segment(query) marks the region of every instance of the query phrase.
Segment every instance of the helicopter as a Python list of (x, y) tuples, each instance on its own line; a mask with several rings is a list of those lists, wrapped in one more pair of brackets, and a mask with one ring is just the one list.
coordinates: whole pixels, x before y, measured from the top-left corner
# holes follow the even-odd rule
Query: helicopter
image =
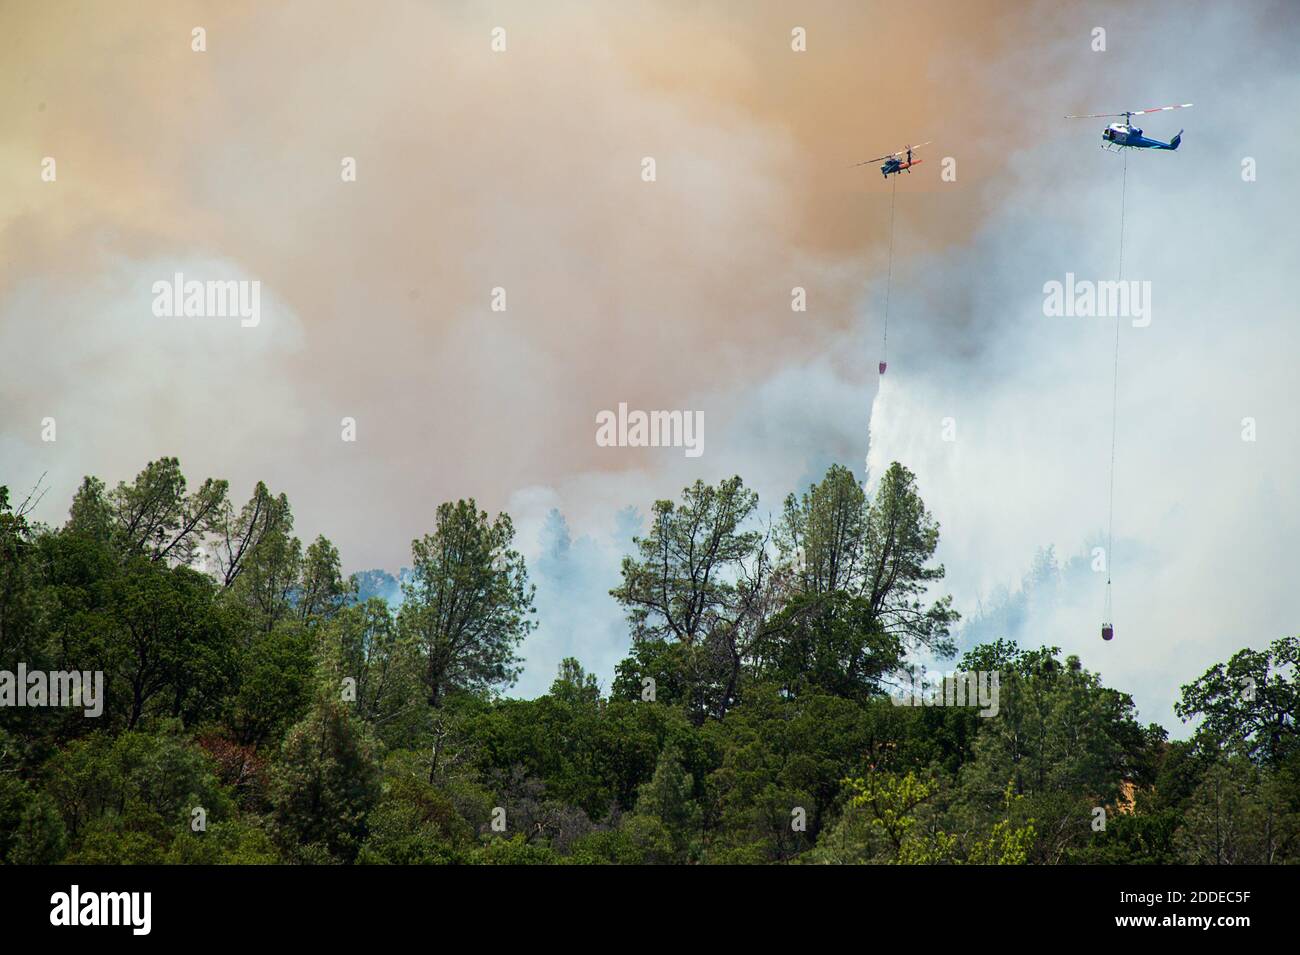
[(880, 157), (853, 164), (855, 166), (865, 165), (877, 162), (883, 162), (880, 168), (883, 177), (887, 179), (889, 175), (898, 173), (905, 170), (910, 171), (910, 167), (922, 162), (924, 160), (912, 158), (913, 150), (918, 149), (922, 146), (928, 145), (933, 141), (928, 141), (914, 146), (909, 145), (900, 151)]
[(1180, 143), (1183, 130), (1179, 131), (1168, 143), (1145, 137), (1142, 129), (1130, 125), (1133, 116), (1191, 107), (1195, 104), (1188, 103), (1113, 114), (1091, 114), (1066, 116), (1066, 119), (1123, 117), (1124, 122), (1111, 124), (1102, 132), (1103, 148), (1108, 149), (1139, 148), (1161, 150), (1177, 150)]

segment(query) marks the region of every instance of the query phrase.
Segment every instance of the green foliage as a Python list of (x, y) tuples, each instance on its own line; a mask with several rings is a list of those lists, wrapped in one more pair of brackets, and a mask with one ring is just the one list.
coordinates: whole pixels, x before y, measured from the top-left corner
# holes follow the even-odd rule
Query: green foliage
[(255, 819), (218, 821), (203, 832), (185, 831), (172, 842), (161, 861), (165, 864), (188, 865), (275, 865), (282, 860), (269, 834), (257, 825)]
[[(62, 826), (73, 846), (68, 860), (88, 864), (126, 862), (159, 863), (172, 840), (189, 829), (194, 808), (202, 807), (210, 820), (221, 820), (233, 811), (232, 799), (215, 778), (209, 758), (190, 741), (177, 721), (169, 721), (138, 730), (126, 731), (114, 738), (101, 731), (72, 742), (46, 764), (44, 790), (49, 805), (56, 808)], [(60, 841), (56, 826), (44, 811), (31, 824), (41, 832), (38, 840), (50, 848)]]
[(1173, 809), (1150, 810), (1140, 804), (1137, 812), (1108, 814), (1106, 829), (1095, 832), (1085, 845), (1068, 850), (1063, 861), (1079, 864), (1112, 865), (1164, 865), (1178, 863), (1180, 859), (1174, 845), (1174, 836), (1182, 817)]
[(229, 710), (226, 721), (236, 742), (258, 746), (278, 742), (289, 726), (301, 718), (312, 697), (315, 671), (314, 644), (308, 631), (296, 620), (285, 620), (266, 633), (254, 633), (248, 645), (238, 649), (240, 680), (238, 689), (229, 699)]
[[(999, 674), (997, 715), (964, 706), (900, 706), (884, 694), (914, 651), (941, 657), (952, 653), (950, 598), (939, 594), (938, 529), (906, 468), (892, 464), (869, 497), (848, 469), (834, 466), (801, 496), (790, 496), (773, 527), (759, 522), (756, 496), (737, 478), (684, 488), (680, 502), (658, 501), (613, 593), (628, 615), (632, 640), (608, 694), (576, 658), (565, 658), (548, 693), (528, 701), (500, 696), (519, 673), (519, 645), (532, 630), (533, 590), (507, 514), (491, 519), (470, 500), (439, 505), (433, 532), (412, 543), (413, 568), (399, 612), (378, 598), (359, 603), (338, 550), (322, 535), (303, 550), (287, 498), (258, 483), (242, 509), (231, 504), (224, 481), (208, 478), (191, 491), (175, 459), (162, 458), (113, 490), (87, 476), (60, 529), (27, 521), (33, 495), (15, 504), (0, 486), (0, 668), (102, 670), (107, 682), (103, 716), (90, 720), (78, 709), (0, 707), (0, 864), (755, 864), (1292, 863), (1300, 860), (1300, 748), (1296, 744), (1298, 638), (1239, 652), (1184, 688), (1178, 715), (1199, 722), (1192, 740), (1171, 742), (1162, 727), (1138, 725), (1131, 699), (1055, 647), (1023, 648), (1003, 639), (968, 649), (959, 669)], [(1034, 574), (1051, 574), (1053, 557), (1045, 551)]]
[(709, 637), (702, 643), (688, 643), (648, 638), (633, 643), (630, 656), (618, 664), (612, 691), (615, 698), (631, 701), (643, 700), (651, 690), (654, 694), (647, 701), (681, 708), (695, 724), (701, 724), (708, 716), (724, 713), (732, 701), (728, 693), (729, 683), (735, 664), (725, 646), (719, 646)]
[(594, 674), (586, 673), (580, 662), (574, 658), (570, 657), (563, 659), (559, 667), (559, 672), (548, 694), (558, 702), (571, 706), (592, 708), (598, 706), (601, 700), (601, 694), (599, 684)]
[(737, 475), (713, 487), (698, 481), (683, 490), (681, 505), (664, 499), (654, 503), (649, 535), (634, 539), (637, 555), (622, 559), (622, 584), (610, 592), (625, 609), (632, 631), (634, 651), (647, 644), (646, 655), (635, 667), (620, 669), (618, 691), (628, 694), (634, 682), (665, 677), (671, 695), (687, 702), (692, 720), (698, 723), (708, 716), (722, 717), (740, 696), (745, 662), (751, 658), (758, 633), (776, 598), (768, 541), (758, 531), (744, 529), (757, 507), (757, 497)]
[(227, 482), (209, 479), (193, 494), (186, 495), (187, 484), (176, 458), (164, 458), (148, 464), (130, 485), (123, 482), (106, 495), (100, 482), (87, 478), (74, 504), (74, 519), (84, 519), (100, 534), (107, 528), (120, 547), (127, 552), (143, 554), (153, 561), (168, 560), (185, 566), (191, 563), (204, 535), (216, 528), (226, 500)]
[[(1146, 738), (1142, 727), (1134, 721), (1132, 698), (1101, 686), (1100, 677), (1083, 669), (1074, 656), (1061, 663), (1057, 651), (1045, 649), (1017, 656), (1000, 674), (999, 713), (987, 721), (974, 744), (974, 761), (963, 774), (963, 782), (975, 797), (986, 802), (1011, 782), (1016, 795), (1061, 792), (1087, 793), (1109, 802), (1117, 797), (1121, 780), (1130, 778), (1143, 754)], [(975, 653), (962, 664), (987, 662)]]
[(467, 862), (473, 843), (474, 827), (460, 816), (449, 796), (423, 779), (407, 775), (396, 775), (385, 783), (383, 796), (368, 817), (369, 834), (356, 861), (365, 864), (443, 864)]
[(254, 633), (269, 634), (282, 622), (294, 617), (294, 602), (302, 593), (303, 565), (301, 542), (292, 535), (293, 517), (286, 497), (273, 498), (260, 482), (252, 500), (238, 519), (233, 533), (242, 534), (237, 543), (230, 543), (224, 560), (219, 556), (219, 563), (226, 567), (228, 599), (236, 605)]
[[(673, 861), (684, 861), (693, 843), (698, 840), (701, 816), (701, 811), (694, 798), (695, 782), (683, 766), (680, 752), (670, 744), (661, 751), (652, 778), (640, 787), (635, 807), (635, 816), (658, 824), (670, 850)], [(654, 841), (660, 846), (663, 840), (656, 831)], [(655, 829), (642, 823), (638, 828), (643, 831)]]
[(281, 845), (289, 852), (300, 846), (315, 846), (331, 858), (346, 862), (354, 859), (367, 833), (367, 816), (380, 796), (380, 778), (376, 748), (367, 728), (350, 714), (341, 702), (322, 700), (287, 735), (272, 779), (271, 796), (274, 825)]
[[(1012, 818), (1017, 799), (1008, 785), (1003, 797), (1004, 815), (992, 823), (986, 834), (968, 833), (961, 835), (944, 831), (939, 825), (940, 818), (931, 804), (941, 790), (938, 782), (910, 772), (904, 775), (877, 773), (845, 781), (850, 795), (847, 815), (861, 813), (866, 829), (860, 824), (852, 831), (863, 847), (858, 853), (874, 852), (875, 860), (901, 864), (947, 864), (1018, 865), (1027, 863), (1035, 838), (1033, 822), (1017, 826)], [(844, 853), (845, 833), (838, 833), (828, 839), (828, 861), (847, 861), (834, 855)]]
[(861, 810), (872, 829), (884, 839), (892, 854), (891, 861), (903, 864), (914, 864), (944, 861), (953, 853), (952, 837), (929, 832), (919, 824), (917, 809), (935, 794), (936, 784), (921, 779), (910, 772), (901, 777), (888, 774), (872, 774), (865, 777), (845, 780), (850, 793), (849, 810)]
[[(758, 687), (721, 723), (709, 726), (705, 733), (721, 756), (718, 767), (707, 776), (707, 791), (723, 830), (710, 847), (709, 859), (716, 861), (719, 853), (747, 846), (750, 855), (769, 861), (787, 860), (812, 847), (823, 826), (840, 809), (843, 777), (859, 769), (863, 756), (876, 742), (874, 714), (854, 703), (825, 693), (809, 693), (789, 700), (773, 686)], [(795, 808), (802, 810), (802, 829), (793, 828)]]
[(56, 863), (63, 857), (67, 847), (66, 831), (53, 800), (43, 793), (35, 793), (23, 809), (13, 836), (5, 861), (14, 864), (27, 864), (46, 865)]
[(322, 534), (308, 547), (301, 566), (301, 579), (295, 594), (297, 616), (305, 624), (331, 619), (345, 607), (355, 591), (354, 585), (342, 577), (340, 553)]
[(670, 840), (662, 825), (654, 821), (636, 817), (624, 817), (622, 828), (596, 830), (578, 839), (574, 844), (569, 855), (562, 860), (567, 864), (586, 865), (629, 865), (665, 863), (670, 860), (672, 852)]
[(1226, 664), (1217, 664), (1191, 684), (1182, 688), (1182, 699), (1175, 707), (1177, 715), (1184, 720), (1202, 718), (1203, 739), (1212, 747), (1223, 743), (1239, 749), (1252, 758), (1277, 766), (1297, 752), (1300, 734), (1297, 724), (1297, 713), (1300, 709), (1300, 637), (1288, 637), (1274, 641), (1266, 651), (1245, 649), (1235, 654)]
[(902, 639), (879, 629), (867, 598), (853, 597), (841, 590), (827, 593), (797, 595), (764, 627), (755, 650), (755, 677), (776, 683), (793, 696), (814, 689), (852, 699), (860, 699), (879, 691), (881, 677), (899, 668), (903, 661)]
[(322, 690), (343, 699), (354, 693), (355, 713), (370, 725), (385, 744), (395, 747), (429, 732), (429, 716), (422, 689), (422, 670), (419, 648), (408, 634), (400, 632), (386, 603), (378, 598), (371, 598), (363, 604), (344, 607), (333, 614), (319, 630), (321, 651), (318, 672), (325, 684)]
[(842, 596), (828, 605), (823, 599), (841, 594), (849, 598), (860, 632), (881, 634), (910, 647), (925, 647), (945, 657), (954, 652), (949, 629), (958, 617), (947, 596), (926, 607), (923, 602), (929, 587), (944, 577), (944, 567), (931, 564), (939, 539), (938, 526), (920, 498), (913, 474), (895, 461), (882, 476), (874, 500), (869, 500), (850, 470), (834, 464), (820, 483), (812, 486), (801, 498), (787, 497), (777, 540), (783, 554), (794, 561), (793, 582), (795, 593), (816, 599), (808, 604), (823, 615), (844, 600)]
[(937, 549), (939, 537), (938, 525), (921, 500), (913, 473), (895, 461), (883, 475), (867, 516), (865, 534), (866, 586), (863, 593), (885, 632), (897, 635), (916, 646), (925, 647), (943, 656), (950, 656), (954, 650), (948, 629), (959, 617), (951, 607), (951, 598), (944, 596), (927, 607), (923, 603), (929, 587), (944, 577), (944, 567), (930, 564)]
[(531, 843), (521, 833), (510, 837), (490, 839), (481, 847), (473, 851), (470, 861), (474, 864), (489, 865), (545, 865), (558, 863), (560, 860), (549, 846)]
[(1034, 843), (1036, 832), (1031, 819), (1026, 825), (1016, 827), (1012, 818), (1017, 802), (1023, 801), (1023, 797), (1014, 796), (1009, 785), (1004, 796), (1007, 816), (994, 822), (987, 836), (974, 836), (969, 839), (966, 848), (966, 863), (981, 865), (1018, 865), (1027, 863)]
[(109, 692), (110, 720), (124, 720), (127, 728), (134, 728), (147, 713), (154, 712), (193, 721), (212, 714), (234, 677), (233, 649), (227, 619), (216, 606), (217, 588), (208, 577), (187, 567), (172, 567), (140, 557), (132, 557), (105, 582), (99, 592), (106, 598), (103, 609), (83, 615), (70, 629), (68, 646), (75, 660), (96, 659), (103, 664)]
[(60, 860), (66, 848), (66, 831), (55, 804), (49, 796), (32, 788), (12, 775), (0, 774), (0, 864), (51, 864)]
[(511, 547), (515, 531), (508, 515), (500, 514), (492, 521), (471, 500), (438, 505), (435, 532), (412, 542), (413, 580), (403, 585), (404, 600), (398, 619), (400, 630), (420, 647), (424, 658), (424, 682), (430, 705), (437, 706), (450, 691), (485, 692), (516, 680), (519, 660), (514, 650), (533, 628), (533, 588), (528, 582), (524, 559)]
[(622, 566), (623, 585), (610, 592), (627, 610), (635, 640), (672, 639), (691, 646), (735, 612), (739, 589), (727, 573), (751, 555), (760, 539), (757, 533), (741, 529), (757, 506), (757, 494), (745, 488), (739, 476), (722, 481), (716, 488), (699, 481), (684, 490), (682, 504), (660, 499), (653, 505), (649, 535), (634, 540), (638, 558), (625, 557)]
[(1297, 810), (1294, 782), (1266, 767), (1257, 766), (1244, 756), (1234, 754), (1219, 759), (1210, 767), (1185, 806), (1182, 823), (1173, 838), (1181, 859), (1191, 864), (1231, 864), (1268, 865), (1292, 858), (1300, 842), (1300, 814)]
[(36, 546), (33, 540), (33, 530), (27, 522), (23, 503), (15, 510), (9, 499), (9, 489), (0, 484), (0, 666), (11, 669), (19, 659), (30, 660), (41, 651), (36, 624), (38, 611), (36, 566), (31, 559)]

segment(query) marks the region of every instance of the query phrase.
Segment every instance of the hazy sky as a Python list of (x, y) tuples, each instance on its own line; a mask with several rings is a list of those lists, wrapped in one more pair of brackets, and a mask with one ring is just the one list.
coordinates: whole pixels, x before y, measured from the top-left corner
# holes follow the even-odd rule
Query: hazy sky
[[(1191, 101), (1194, 109), (1142, 118), (1148, 134), (1164, 139), (1186, 126), (1181, 150), (1128, 157), (1125, 277), (1151, 283), (1152, 324), (1121, 329), (1115, 559), (1115, 642), (1100, 642), (1101, 575), (1075, 574), (1007, 635), (1076, 651), (1112, 685), (1135, 692), (1143, 717), (1173, 726), (1176, 691), (1219, 658), (1297, 631), (1298, 497), (1296, 239), (1300, 13), (1296, 4), (738, 3), (21, 3), (0, 1), (0, 358), (0, 480), (20, 493), (48, 471), (41, 518), (59, 522), (83, 473), (116, 483), (165, 453), (179, 456), (189, 477), (226, 476), (241, 499), (259, 478), (291, 498), (300, 536), (329, 535), (351, 569), (403, 566), (439, 501), (466, 495), (513, 514), (538, 584), (543, 627), (527, 645), (522, 694), (546, 689), (560, 655), (575, 653), (607, 679), (628, 643), (609, 589), (639, 512), (693, 480), (741, 473), (769, 509), (838, 460), (868, 479), (895, 458), (912, 468), (942, 527), (949, 588), (968, 617), (1017, 589), (1039, 547), (1079, 559), (1105, 538), (1113, 319), (1043, 317), (1044, 282), (1115, 277), (1122, 158), (1098, 149), (1103, 122), (1062, 116)], [(703, 411), (705, 452), (596, 447), (595, 414), (619, 406)], [(174, 275), (260, 281), (263, 320), (155, 317), (152, 284)], [(925, 163), (898, 182), (888, 375), (878, 380), (891, 183), (851, 162), (926, 139)], [(807, 288), (808, 311), (791, 312), (791, 287)], [(341, 417), (357, 419), (357, 442), (340, 440)], [(43, 418), (57, 420), (57, 441), (41, 442)], [(343, 157), (356, 159), (356, 182), (341, 181)], [(806, 29), (807, 52), (791, 50), (793, 28)], [(506, 289), (507, 311), (491, 310), (493, 287)], [(193, 28), (206, 29), (206, 53), (191, 50)], [(945, 156), (956, 160), (956, 181), (940, 181)], [(506, 51), (492, 51), (493, 28), (505, 28)], [(642, 181), (643, 158), (655, 159), (656, 182)], [(1242, 181), (1243, 158), (1256, 160), (1256, 181)], [(42, 181), (44, 158), (56, 160), (57, 180)]]

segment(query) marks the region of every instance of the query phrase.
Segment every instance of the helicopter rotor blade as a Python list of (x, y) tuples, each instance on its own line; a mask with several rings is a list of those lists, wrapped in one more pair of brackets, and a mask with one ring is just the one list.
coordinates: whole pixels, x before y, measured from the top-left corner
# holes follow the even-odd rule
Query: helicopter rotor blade
[(1105, 118), (1135, 116), (1158, 112), (1191, 107), (1195, 104), (1188, 103), (1160, 107), (1141, 110), (1129, 111), (1111, 114), (1093, 114), (1071, 115), (1066, 116), (1067, 119), (1086, 118)]
[(1172, 105), (1133, 111), (1133, 115), (1139, 115), (1192, 107), (1193, 103)]
[(905, 156), (909, 151), (913, 151), (923, 146), (931, 144), (934, 141), (927, 141), (922, 143), (905, 147), (899, 151), (881, 156), (874, 159), (870, 159), (857, 163), (851, 165), (853, 166), (860, 166)]

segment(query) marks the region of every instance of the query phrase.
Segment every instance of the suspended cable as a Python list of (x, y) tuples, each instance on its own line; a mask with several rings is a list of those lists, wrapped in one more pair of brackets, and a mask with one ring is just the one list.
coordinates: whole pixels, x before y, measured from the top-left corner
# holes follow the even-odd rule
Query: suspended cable
[(879, 373), (884, 374), (887, 364), (887, 344), (889, 311), (892, 288), (892, 265), (894, 249), (894, 229), (897, 177), (895, 175), (891, 192), (891, 214), (890, 218), (888, 263), (886, 297), (884, 315), (882, 353), (879, 365)]
[[(1109, 640), (1113, 637), (1112, 580), (1114, 563), (1113, 552), (1114, 496), (1116, 461), (1118, 370), (1121, 317), (1116, 315), (1115, 328), (1112, 391), (1112, 434), (1109, 483), (1108, 532), (1106, 557), (1107, 575), (1103, 628), (1103, 638)], [(1124, 150), (1121, 195), (1121, 209), (1118, 266), (1117, 280), (1122, 282), (1123, 266), (1127, 166), (1127, 150)]]

